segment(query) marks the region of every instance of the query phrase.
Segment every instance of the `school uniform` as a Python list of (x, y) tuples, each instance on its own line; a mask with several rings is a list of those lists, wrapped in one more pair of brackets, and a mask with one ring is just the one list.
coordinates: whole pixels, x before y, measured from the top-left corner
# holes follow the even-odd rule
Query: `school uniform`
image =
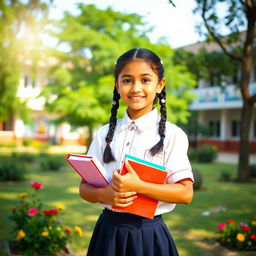
[[(102, 163), (106, 170), (112, 173), (116, 169), (120, 169), (122, 165), (125, 153), (166, 167), (168, 172), (167, 176), (166, 183), (171, 184), (187, 178), (194, 181), (191, 166), (187, 156), (188, 144), (187, 135), (178, 127), (170, 122), (166, 122), (164, 145), (163, 151), (152, 156), (150, 150), (160, 139), (158, 132), (160, 117), (155, 107), (152, 111), (135, 120), (131, 120), (127, 113), (117, 123), (113, 139), (110, 145), (115, 161), (108, 163), (103, 163), (103, 153), (106, 145), (105, 138), (107, 134), (109, 125), (102, 126), (98, 131), (89, 149), (88, 154), (96, 156)], [(168, 203), (159, 201), (154, 219), (149, 219), (132, 214), (113, 211), (109, 205), (105, 204), (100, 204), (104, 209), (96, 224), (88, 250), (88, 256), (157, 256), (174, 256), (178, 255), (177, 249), (167, 228), (162, 219), (161, 214), (169, 212), (175, 208), (175, 204)]]

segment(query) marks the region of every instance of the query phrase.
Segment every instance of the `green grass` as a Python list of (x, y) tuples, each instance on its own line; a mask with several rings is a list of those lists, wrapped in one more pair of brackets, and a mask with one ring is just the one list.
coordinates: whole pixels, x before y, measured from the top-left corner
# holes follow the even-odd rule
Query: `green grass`
[[(235, 177), (236, 171), (236, 166), (231, 164), (220, 164), (218, 163), (206, 164), (193, 163), (193, 167), (197, 168), (203, 175), (203, 190), (199, 191), (195, 191), (193, 200), (190, 205), (178, 205), (174, 211), (164, 215), (165, 221), (173, 236), (181, 256), (205, 256), (226, 255), (218, 253), (214, 241), (216, 236), (217, 226), (220, 222), (224, 222), (229, 219), (233, 219), (240, 222), (251, 218), (252, 214), (256, 214), (255, 204), (256, 200), (256, 188), (255, 184), (243, 184), (228, 182), (220, 182), (219, 178), (222, 172), (229, 172), (231, 177)], [(12, 224), (8, 218), (12, 208), (16, 205), (18, 192), (30, 192), (29, 184), (33, 181), (38, 181), (46, 187), (42, 190), (43, 203), (46, 209), (52, 207), (57, 203), (63, 203), (66, 207), (63, 219), (64, 224), (71, 228), (75, 225), (79, 225), (84, 230), (85, 236), (82, 238), (76, 238), (71, 245), (72, 250), (78, 255), (85, 255), (92, 231), (98, 216), (101, 211), (97, 204), (90, 204), (80, 199), (78, 192), (78, 188), (80, 181), (79, 177), (68, 165), (64, 166), (60, 172), (40, 171), (36, 165), (32, 163), (30, 166), (30, 171), (26, 177), (26, 181), (20, 182), (0, 182), (0, 203), (1, 207), (0, 222), (0, 240), (6, 240), (15, 238), (12, 232)], [(220, 205), (225, 206), (226, 211), (217, 211)], [(206, 211), (210, 211), (210, 216), (204, 216), (201, 214)], [(235, 255), (250, 255), (247, 253), (240, 253)]]

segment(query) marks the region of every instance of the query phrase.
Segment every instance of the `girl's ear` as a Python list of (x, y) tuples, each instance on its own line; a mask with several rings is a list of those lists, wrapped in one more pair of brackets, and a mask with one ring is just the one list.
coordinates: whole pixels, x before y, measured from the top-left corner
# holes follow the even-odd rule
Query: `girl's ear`
[(161, 92), (164, 87), (166, 83), (166, 79), (164, 77), (158, 84), (156, 90), (157, 93), (161, 93)]
[(118, 81), (115, 79), (114, 81), (116, 89), (117, 89), (117, 90), (119, 94), (119, 88)]

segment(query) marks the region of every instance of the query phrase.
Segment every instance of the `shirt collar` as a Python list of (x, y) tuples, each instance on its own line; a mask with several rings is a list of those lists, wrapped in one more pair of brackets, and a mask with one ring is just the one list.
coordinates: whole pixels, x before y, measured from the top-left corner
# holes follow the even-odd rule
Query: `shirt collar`
[(154, 108), (152, 111), (147, 113), (139, 118), (135, 120), (131, 120), (126, 110), (124, 117), (120, 120), (120, 131), (121, 131), (128, 128), (132, 123), (136, 125), (137, 126), (139, 131), (143, 131), (147, 129), (149, 127), (158, 122), (159, 122), (160, 118), (157, 111), (157, 108)]

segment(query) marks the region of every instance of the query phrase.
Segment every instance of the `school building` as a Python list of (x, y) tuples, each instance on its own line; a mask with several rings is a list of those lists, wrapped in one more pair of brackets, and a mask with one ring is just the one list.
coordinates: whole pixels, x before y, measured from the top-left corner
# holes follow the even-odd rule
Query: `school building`
[[(32, 61), (25, 57), (23, 63), (21, 70), (21, 76), (17, 94), (22, 100), (26, 100), (30, 109), (30, 123), (26, 123), (20, 118), (16, 116), (11, 116), (7, 122), (0, 122), (0, 146), (14, 143), (20, 145), (26, 141), (43, 142), (49, 142), (54, 144), (75, 145), (83, 145), (85, 132), (84, 128), (72, 130), (70, 124), (66, 123), (57, 126), (53, 121), (58, 115), (46, 112), (44, 105), (45, 102), (43, 97), (39, 97), (42, 88), (48, 83), (48, 79), (47, 75), (48, 67), (54, 64), (56, 60), (52, 58), (39, 61), (35, 77), (32, 73)], [(212, 132), (210, 136), (206, 136), (198, 135), (197, 137), (191, 136), (190, 141), (196, 143), (197, 145), (206, 144), (216, 145), (220, 151), (229, 151), (237, 152), (239, 148), (240, 118), (241, 113), (242, 101), (241, 95), (239, 90), (233, 82), (231, 77), (228, 84), (222, 85), (222, 90), (219, 85), (214, 83), (214, 78), (212, 82), (200, 81), (197, 86), (193, 91), (198, 97), (194, 100), (190, 106), (190, 110), (196, 111), (198, 115), (198, 122), (210, 128)], [(202, 42), (182, 47), (186, 50), (196, 52), (203, 47), (210, 51), (220, 50), (217, 44), (213, 43), (207, 44)], [(256, 105), (253, 112), (253, 118), (250, 129), (250, 144), (251, 152), (256, 152)], [(251, 95), (256, 94), (256, 62), (254, 59), (254, 67), (251, 75), (250, 90)]]
[(31, 144), (38, 147), (47, 142), (53, 144), (75, 145), (79, 145), (83, 144), (84, 131), (81, 129), (72, 130), (70, 124), (64, 123), (60, 125), (56, 125), (53, 121), (59, 115), (47, 112), (44, 107), (45, 101), (44, 97), (40, 97), (40, 93), (42, 89), (48, 82), (47, 71), (48, 73), (48, 67), (56, 63), (55, 58), (50, 58), (46, 60), (42, 60), (37, 63), (36, 75), (34, 72), (32, 62), (29, 58), (25, 58), (22, 62), (20, 79), (17, 94), (22, 101), (26, 101), (29, 109), (29, 122), (24, 122), (20, 117), (14, 116), (10, 116), (9, 120), (5, 122), (0, 122), (0, 146), (15, 145), (20, 145)]
[[(211, 130), (211, 134), (206, 136), (198, 135), (197, 137), (191, 136), (190, 140), (197, 145), (207, 144), (216, 145), (220, 151), (238, 152), (239, 148), (240, 123), (241, 117), (242, 99), (240, 90), (234, 82), (238, 80), (240, 75), (239, 70), (236, 78), (229, 78), (225, 80), (229, 81), (225, 84), (219, 85), (214, 82), (219, 80), (212, 78), (212, 81), (199, 81), (198, 86), (192, 91), (197, 95), (197, 99), (194, 100), (190, 106), (190, 110), (196, 111), (197, 115), (197, 122), (207, 127)], [(221, 50), (217, 44), (213, 42), (210, 44), (203, 42), (182, 47), (186, 50), (195, 53), (204, 47), (208, 51), (219, 51)], [(252, 153), (256, 153), (256, 104), (254, 107), (250, 129), (249, 139), (250, 143), (250, 150)], [(256, 94), (256, 59), (254, 59), (254, 64), (250, 79), (250, 85), (249, 87), (251, 96)]]

